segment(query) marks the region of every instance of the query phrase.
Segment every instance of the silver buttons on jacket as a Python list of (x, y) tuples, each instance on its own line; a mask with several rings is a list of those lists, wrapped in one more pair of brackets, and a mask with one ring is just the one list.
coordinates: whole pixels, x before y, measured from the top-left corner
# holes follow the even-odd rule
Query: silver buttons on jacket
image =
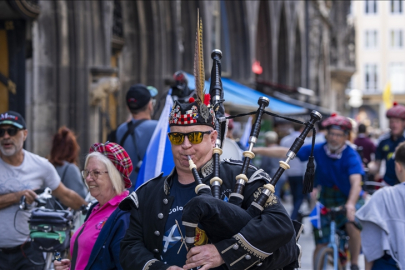
[(164, 204), (168, 204), (168, 199), (164, 198), (163, 201)]
[(256, 266), (260, 267), (263, 263), (261, 262), (256, 265)]
[(155, 231), (154, 233), (156, 236), (160, 236), (160, 232), (159, 231)]
[(251, 256), (250, 255), (246, 255), (245, 258), (246, 260), (250, 260), (251, 258)]
[(163, 213), (159, 213), (158, 216), (159, 219), (163, 219), (164, 216)]
[(233, 245), (232, 249), (233, 248), (235, 250), (236, 250), (240, 247), (238, 246), (240, 245), (237, 244)]
[(154, 249), (153, 252), (158, 253), (159, 253), (159, 250), (158, 249)]

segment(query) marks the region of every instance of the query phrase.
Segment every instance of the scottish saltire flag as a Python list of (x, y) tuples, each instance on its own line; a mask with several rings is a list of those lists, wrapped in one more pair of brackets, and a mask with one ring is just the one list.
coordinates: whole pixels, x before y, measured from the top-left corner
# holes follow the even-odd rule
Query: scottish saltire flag
[(174, 167), (173, 155), (172, 154), (170, 142), (167, 135), (169, 131), (169, 122), (168, 120), (171, 109), (173, 105), (173, 101), (171, 96), (169, 93), (166, 98), (166, 101), (157, 125), (149, 144), (144, 157), (142, 165), (139, 172), (136, 184), (135, 189), (141, 185), (148, 180), (158, 175), (162, 172), (164, 172), (164, 175), (168, 175)]
[(309, 219), (314, 227), (317, 229), (320, 229), (321, 227), (321, 209), (324, 208), (324, 204), (323, 206), (320, 202), (316, 202), (316, 204), (314, 208), (310, 214), (309, 215)]
[(176, 224), (175, 224), (167, 231), (166, 231), (163, 237), (163, 252), (166, 253), (168, 249), (169, 249), (178, 243), (181, 239), (181, 235)]
[(243, 147), (245, 147), (245, 150), (249, 145), (249, 139), (251, 131), (252, 125), (252, 117), (251, 115), (248, 119), (247, 123), (246, 123), (244, 132), (241, 138), (240, 137), (240, 142)]

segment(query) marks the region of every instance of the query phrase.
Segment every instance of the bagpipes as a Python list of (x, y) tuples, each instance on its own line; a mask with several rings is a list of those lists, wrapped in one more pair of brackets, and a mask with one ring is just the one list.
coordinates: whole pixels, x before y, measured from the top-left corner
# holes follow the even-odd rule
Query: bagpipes
[[(280, 166), (275, 174), (269, 184), (265, 184), (259, 197), (250, 206), (247, 210), (242, 209), (241, 205), (244, 198), (243, 193), (246, 182), (248, 181), (247, 172), (250, 162), (255, 156), (252, 150), (257, 140), (260, 130), (262, 117), (264, 113), (276, 116), (278, 116), (264, 110), (269, 104), (269, 100), (265, 97), (261, 97), (258, 101), (259, 106), (249, 140), (249, 145), (248, 150), (243, 153), (244, 159), (241, 172), (236, 178), (236, 184), (234, 190), (231, 194), (229, 202), (225, 202), (219, 199), (220, 188), (222, 181), (219, 177), (220, 161), (219, 155), (223, 153), (220, 148), (224, 129), (223, 125), (225, 118), (222, 103), (223, 92), (222, 88), (220, 67), (221, 51), (215, 49), (211, 54), (213, 63), (210, 92), (216, 94), (211, 96), (211, 100), (215, 102), (213, 106), (216, 113), (216, 129), (218, 133), (218, 138), (213, 153), (213, 178), (210, 180), (211, 188), (203, 183), (191, 158), (189, 158), (190, 169), (197, 183), (196, 192), (198, 196), (189, 201), (184, 207), (183, 212), (182, 223), (185, 227), (186, 231), (186, 245), (190, 248), (194, 246), (195, 230), (199, 223), (203, 226), (209, 239), (214, 243), (223, 239), (229, 238), (237, 233), (254, 217), (260, 215), (264, 208), (266, 202), (274, 191), (274, 188), (284, 171), (290, 168), (288, 164), (297, 154), (309, 132), (314, 129), (315, 123), (321, 120), (321, 113), (314, 111), (311, 112), (309, 121), (305, 123), (305, 128), (290, 148), (285, 161), (280, 161)], [(311, 183), (306, 183), (307, 191), (312, 191)], [(231, 116), (227, 118), (235, 118)], [(285, 117), (281, 118), (290, 119)]]
[[(260, 215), (264, 209), (267, 201), (274, 192), (274, 188), (283, 172), (291, 167), (287, 164), (296, 156), (310, 130), (314, 130), (311, 157), (313, 152), (315, 133), (314, 124), (322, 119), (321, 113), (313, 110), (310, 115), (310, 120), (305, 123), (297, 120), (271, 113), (265, 110), (269, 103), (269, 99), (265, 97), (259, 98), (258, 103), (259, 107), (257, 111), (251, 113), (225, 117), (223, 102), (223, 93), (221, 77), (221, 62), (222, 54), (220, 50), (214, 50), (211, 55), (213, 62), (211, 73), (211, 81), (209, 93), (211, 98), (210, 102), (215, 112), (215, 129), (219, 133), (213, 151), (213, 176), (210, 182), (211, 187), (203, 183), (190, 156), (189, 158), (190, 169), (197, 184), (195, 191), (198, 196), (190, 200), (183, 208), (182, 223), (185, 227), (185, 241), (188, 249), (192, 248), (195, 242), (196, 228), (200, 223), (211, 242), (215, 243), (230, 238), (236, 234), (253, 218)], [(248, 179), (247, 175), (250, 162), (255, 156), (252, 150), (256, 142), (260, 131), (263, 114), (267, 114), (305, 125), (305, 129), (296, 139), (287, 154), (287, 159), (280, 162), (279, 168), (269, 183), (264, 185), (260, 194), (256, 200), (251, 203), (247, 210), (241, 208), (244, 197), (243, 193)], [(236, 184), (228, 202), (223, 201), (219, 198), (222, 181), (219, 176), (220, 165), (221, 145), (224, 138), (226, 126), (226, 119), (239, 117), (252, 114), (256, 115), (250, 136), (248, 150), (243, 153), (244, 159), (241, 172), (236, 178)], [(304, 187), (306, 192), (312, 191), (312, 186), (313, 164), (308, 164), (310, 172), (305, 178)], [(201, 20), (197, 30), (196, 50), (202, 50), (202, 40), (200, 40), (202, 33)], [(199, 75), (203, 64), (195, 62), (195, 75)], [(201, 78), (196, 78), (196, 87), (202, 87)], [(194, 59), (203, 59), (198, 56)]]

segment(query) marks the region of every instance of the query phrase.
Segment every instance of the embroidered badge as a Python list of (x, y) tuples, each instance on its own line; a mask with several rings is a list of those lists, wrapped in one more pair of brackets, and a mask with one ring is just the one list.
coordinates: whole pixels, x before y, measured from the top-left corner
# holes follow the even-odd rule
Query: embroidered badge
[(206, 124), (209, 118), (209, 112), (207, 106), (205, 104), (201, 103), (200, 106), (200, 111), (201, 115), (203, 118), (205, 122)]
[(193, 119), (198, 119), (199, 114), (198, 113), (198, 109), (196, 105), (193, 105), (192, 108), (192, 115)]
[(205, 231), (197, 227), (196, 226), (195, 244), (194, 242), (195, 246), (198, 246), (207, 244), (208, 241), (208, 237)]
[(212, 125), (215, 126), (215, 115), (214, 111), (212, 107), (209, 108), (209, 113), (211, 114), (212, 120)]
[(266, 202), (264, 207), (267, 208), (265, 207), (271, 206), (277, 203), (277, 197), (272, 193), (269, 197), (267, 201)]
[(96, 223), (96, 228), (97, 230), (101, 230), (106, 222), (108, 218), (109, 217), (105, 217), (102, 221), (97, 224)]
[[(273, 205), (277, 203), (277, 198), (272, 192), (271, 194), (266, 202), (264, 207), (267, 207)], [(254, 197), (256, 201), (257, 199), (260, 195), (263, 189), (263, 187), (259, 187), (257, 191), (254, 193)]]

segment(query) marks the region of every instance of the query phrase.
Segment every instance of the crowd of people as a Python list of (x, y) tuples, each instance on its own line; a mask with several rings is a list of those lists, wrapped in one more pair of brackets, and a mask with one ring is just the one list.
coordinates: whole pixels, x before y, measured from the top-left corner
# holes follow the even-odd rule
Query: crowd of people
[[(314, 189), (311, 195), (312, 199), (317, 200), (326, 208), (345, 206), (346, 214), (338, 213), (335, 219), (337, 228), (344, 228), (349, 237), (349, 245), (351, 269), (358, 269), (358, 259), (361, 247), (365, 257), (365, 263), (366, 269), (403, 269), (404, 265), (397, 240), (404, 240), (402, 230), (405, 219), (393, 209), (404, 202), (401, 192), (405, 191), (403, 185), (396, 185), (403, 182), (403, 166), (402, 155), (405, 150), (405, 107), (394, 103), (393, 107), (387, 111), (386, 116), (389, 121), (390, 132), (383, 134), (375, 145), (367, 135), (366, 125), (360, 123), (358, 127), (358, 134), (356, 138), (351, 138), (353, 128), (352, 121), (345, 117), (337, 115), (333, 115), (321, 123), (326, 128), (325, 141), (317, 143), (313, 149), (316, 165)], [(297, 185), (302, 185), (304, 173), (299, 163), (308, 161), (311, 145), (304, 145), (297, 155), (298, 160), (296, 168), (301, 169), (297, 180), (289, 176), (288, 179), (293, 197), (294, 208), (291, 217), (296, 219), (296, 214), (302, 202), (303, 194), (298, 195), (301, 199), (297, 205), (297, 195), (295, 191)], [(321, 214), (321, 229), (314, 228), (313, 232), (316, 244), (313, 260), (315, 260), (318, 251), (328, 243), (330, 238), (330, 216)], [(289, 149), (285, 147), (273, 147), (254, 147), (253, 152), (271, 158), (284, 158)], [(375, 187), (363, 190), (362, 183), (369, 182), (370, 178), (385, 188), (375, 193)], [(385, 164), (384, 175), (380, 176), (382, 160)], [(295, 131), (292, 139), (298, 138), (299, 132)], [(365, 205), (365, 199), (371, 200), (369, 204)], [(396, 197), (388, 199), (389, 194)], [(288, 136), (282, 140), (288, 140)], [(291, 146), (291, 142), (285, 146)]]
[[(196, 177), (190, 169), (190, 157), (196, 166), (201, 183), (209, 185), (215, 170), (219, 169), (221, 183), (220, 200), (226, 202), (233, 196), (237, 178), (245, 165), (242, 161), (225, 159), (216, 169), (212, 157), (218, 134), (215, 128), (215, 117), (212, 107), (198, 100), (175, 101), (168, 119), (170, 128), (169, 137), (175, 166), (169, 175), (159, 175), (134, 190), (138, 172), (150, 138), (158, 121), (152, 120), (154, 92), (143, 84), (135, 84), (128, 91), (125, 99), (132, 118), (119, 126), (115, 135), (116, 142), (97, 143), (91, 146), (80, 175), (78, 159), (79, 149), (74, 132), (62, 126), (53, 137), (50, 155), (47, 160), (22, 148), (28, 132), (24, 119), (18, 112), (10, 111), (0, 114), (0, 233), (0, 269), (43, 269), (43, 264), (33, 263), (43, 259), (42, 252), (30, 247), (28, 226), (29, 212), (17, 210), (21, 197), (25, 195), (28, 205), (35, 201), (37, 189), (49, 187), (63, 208), (81, 209), (88, 203), (84, 200), (88, 192), (96, 201), (92, 204), (84, 222), (72, 236), (70, 244), (70, 257), (54, 262), (55, 269), (192, 269), (202, 265), (201, 269), (292, 269), (299, 266), (300, 248), (296, 241), (298, 235), (293, 224), (305, 196), (301, 194), (306, 164), (312, 151), (316, 165), (314, 189), (310, 198), (320, 201), (326, 208), (344, 205), (346, 212), (336, 217), (337, 226), (345, 229), (349, 237), (351, 270), (357, 270), (361, 245), (365, 256), (367, 269), (404, 269), (402, 240), (405, 217), (398, 210), (404, 205), (405, 159), (405, 107), (397, 105), (387, 111), (390, 132), (375, 145), (367, 139), (365, 125), (359, 125), (357, 138), (352, 141), (363, 150), (358, 152), (351, 142), (352, 121), (345, 117), (334, 114), (321, 123), (326, 128), (325, 141), (311, 145), (311, 137), (307, 139), (294, 160), (294, 169), (288, 170), (280, 182), (288, 181), (293, 195), (293, 212), (288, 214), (279, 197), (280, 185), (276, 187), (259, 216), (254, 217), (232, 237), (187, 249), (185, 243), (186, 228), (181, 221), (183, 209), (196, 195)], [(261, 170), (251, 165), (247, 168), (241, 207), (246, 210), (258, 197), (279, 167), (278, 161), (286, 156), (289, 147), (301, 131), (297, 125), (294, 132), (280, 141), (274, 131), (265, 133), (266, 146), (252, 148), (253, 153), (264, 156)], [(386, 187), (374, 193), (366, 205), (362, 183), (366, 171), (375, 174), (378, 180), (382, 159), (387, 164), (383, 181)], [(321, 215), (322, 228), (313, 230), (316, 246), (314, 254), (329, 242), (329, 227), (330, 219)], [(207, 237), (204, 228), (199, 228), (199, 238)], [(380, 239), (378, 248), (372, 239)]]

